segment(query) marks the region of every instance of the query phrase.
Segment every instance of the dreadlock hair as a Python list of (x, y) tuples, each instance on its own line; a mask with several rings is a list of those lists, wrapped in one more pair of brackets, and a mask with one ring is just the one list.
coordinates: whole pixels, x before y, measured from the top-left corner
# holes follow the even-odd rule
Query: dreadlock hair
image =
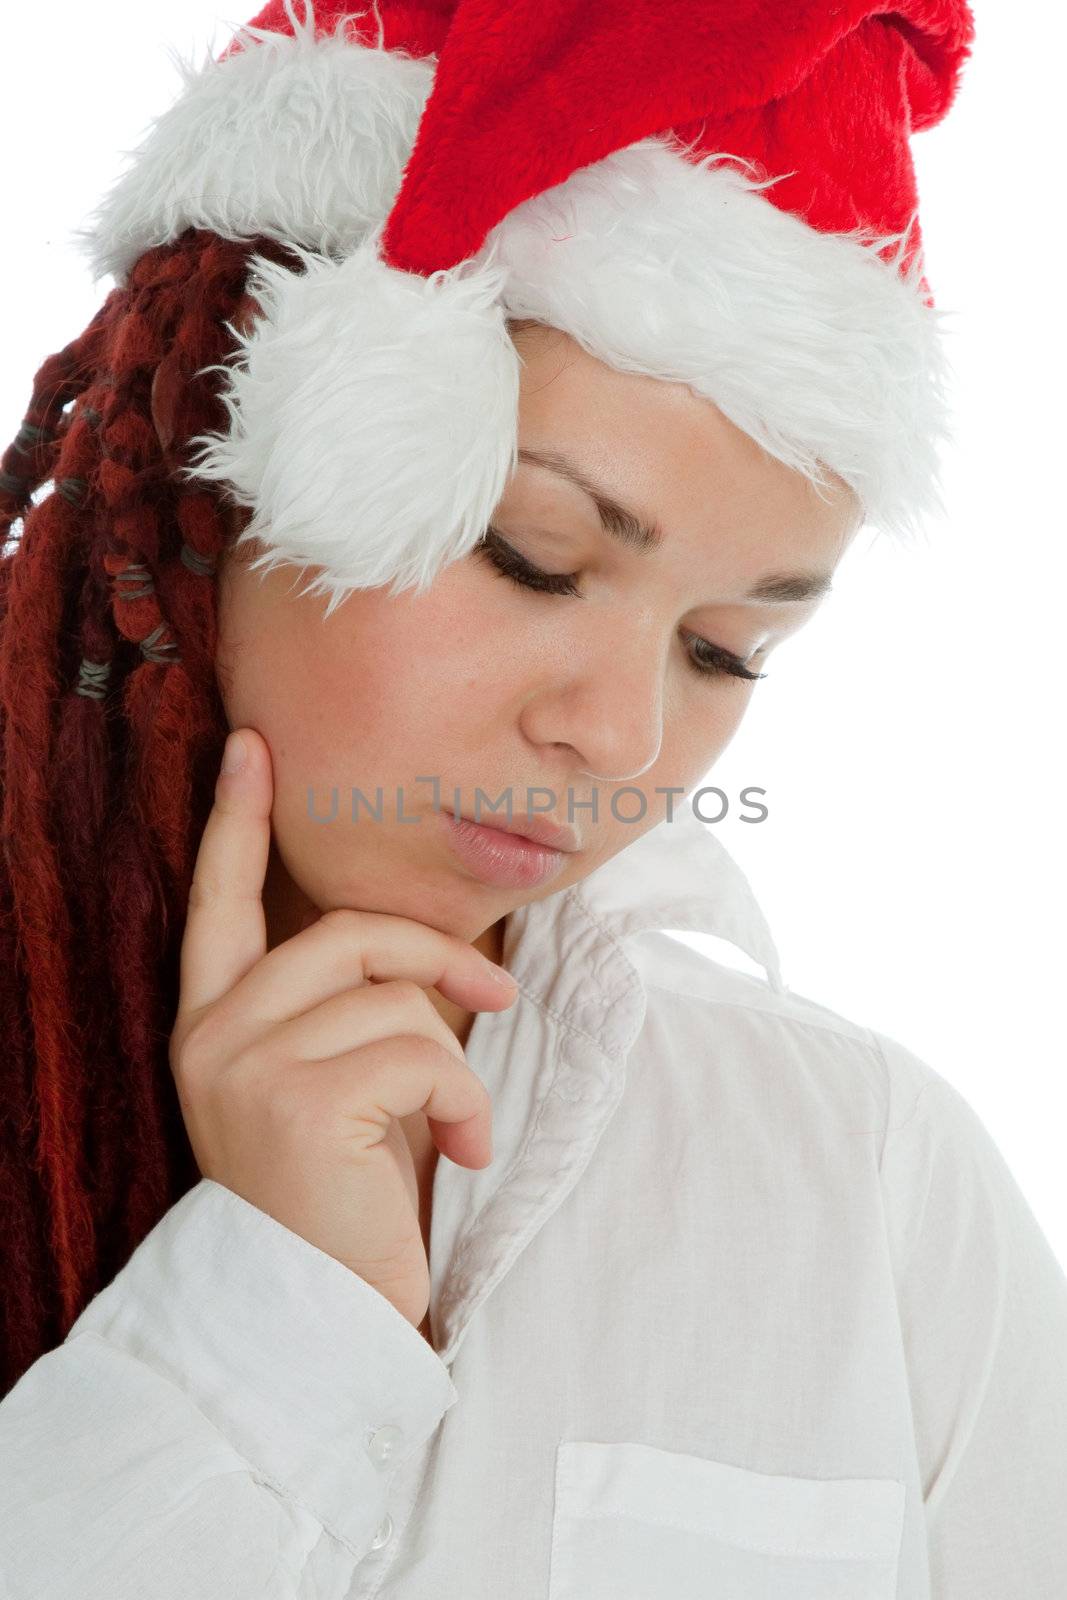
[(299, 259), (270, 237), (230, 242), (207, 230), (187, 229), (175, 242), (145, 251), (80, 336), (39, 367), (23, 425), (0, 461), (0, 1217), (0, 1399), (37, 1358), (60, 1343), (87, 1304), (112, 1279), (167, 1210), (199, 1180), (167, 1056), (179, 995), (180, 951), (193, 865), (211, 805), (227, 724), (215, 677), (216, 561), (234, 531), (221, 492), (182, 473), (194, 434), (227, 427), (216, 375), (200, 370), (235, 351), (231, 321), (244, 295), (253, 252), (299, 270)]

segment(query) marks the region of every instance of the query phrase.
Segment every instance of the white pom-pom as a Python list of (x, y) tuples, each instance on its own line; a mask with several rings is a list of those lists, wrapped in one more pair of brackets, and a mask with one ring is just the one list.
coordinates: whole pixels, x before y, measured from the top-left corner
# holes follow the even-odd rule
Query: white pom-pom
[(304, 593), (329, 595), (328, 617), (350, 590), (392, 584), (394, 594), (412, 586), (422, 594), (443, 565), (469, 552), (483, 533), (517, 460), (519, 361), (499, 298), (501, 271), (488, 261), (469, 261), (426, 277), (393, 269), (378, 257), (379, 230), (353, 253), (340, 261), (298, 248), (302, 273), (254, 256), (249, 289), (264, 311), (246, 334), (230, 327), (242, 346), (223, 370), (230, 384), (221, 396), (231, 418), (228, 432), (193, 439), (204, 451), (185, 471), (192, 477), (225, 484), (233, 501), (254, 511), (238, 543), (256, 539), (268, 548), (250, 568), (271, 570), (285, 563), (323, 568)]

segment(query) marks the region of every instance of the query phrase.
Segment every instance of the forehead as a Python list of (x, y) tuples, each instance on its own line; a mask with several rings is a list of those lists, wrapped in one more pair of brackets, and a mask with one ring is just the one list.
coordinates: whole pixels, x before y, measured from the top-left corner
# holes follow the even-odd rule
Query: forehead
[[(858, 498), (834, 473), (820, 492), (808, 478), (771, 456), (712, 402), (679, 383), (617, 370), (600, 361), (558, 329), (523, 325), (512, 332), (521, 361), (518, 443), (525, 449), (565, 455), (610, 493), (663, 530), (666, 546), (694, 540), (725, 551), (737, 540), (754, 558), (786, 556), (831, 568), (862, 521)], [(596, 520), (595, 512), (583, 493), (535, 466), (520, 466), (515, 479), (517, 491), (552, 497), (558, 506)]]

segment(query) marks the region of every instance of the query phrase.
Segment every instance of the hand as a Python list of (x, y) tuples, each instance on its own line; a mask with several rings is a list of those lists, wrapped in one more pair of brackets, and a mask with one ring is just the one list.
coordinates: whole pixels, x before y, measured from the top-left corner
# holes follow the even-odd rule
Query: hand
[(466, 1063), (463, 1049), (424, 991), (429, 985), (466, 1010), (502, 1010), (517, 996), (515, 983), (471, 944), (406, 917), (336, 908), (269, 952), (262, 896), (270, 846), (273, 778), (269, 747), (254, 729), (240, 729), (247, 756), (242, 770), (220, 775), (193, 874), (181, 953), (180, 998), (169, 1054), (183, 1117), (199, 1169), (348, 1267), (382, 1293), (417, 1329), (429, 1304), (429, 1269), (419, 1221), (418, 1189), (408, 1143), (398, 1119), (422, 1109), (438, 1152), (464, 1167), (483, 1168), (491, 1159), (491, 1097)]

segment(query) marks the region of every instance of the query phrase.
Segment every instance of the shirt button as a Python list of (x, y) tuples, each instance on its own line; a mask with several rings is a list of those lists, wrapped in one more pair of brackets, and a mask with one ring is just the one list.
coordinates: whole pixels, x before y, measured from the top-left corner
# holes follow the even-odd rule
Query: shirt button
[(388, 1513), (378, 1529), (370, 1546), (371, 1550), (376, 1550), (388, 1542), (393, 1532), (393, 1523), (391, 1517)]
[(373, 1461), (380, 1465), (386, 1465), (403, 1440), (402, 1430), (394, 1425), (384, 1425), (373, 1433), (367, 1444), (367, 1451)]

